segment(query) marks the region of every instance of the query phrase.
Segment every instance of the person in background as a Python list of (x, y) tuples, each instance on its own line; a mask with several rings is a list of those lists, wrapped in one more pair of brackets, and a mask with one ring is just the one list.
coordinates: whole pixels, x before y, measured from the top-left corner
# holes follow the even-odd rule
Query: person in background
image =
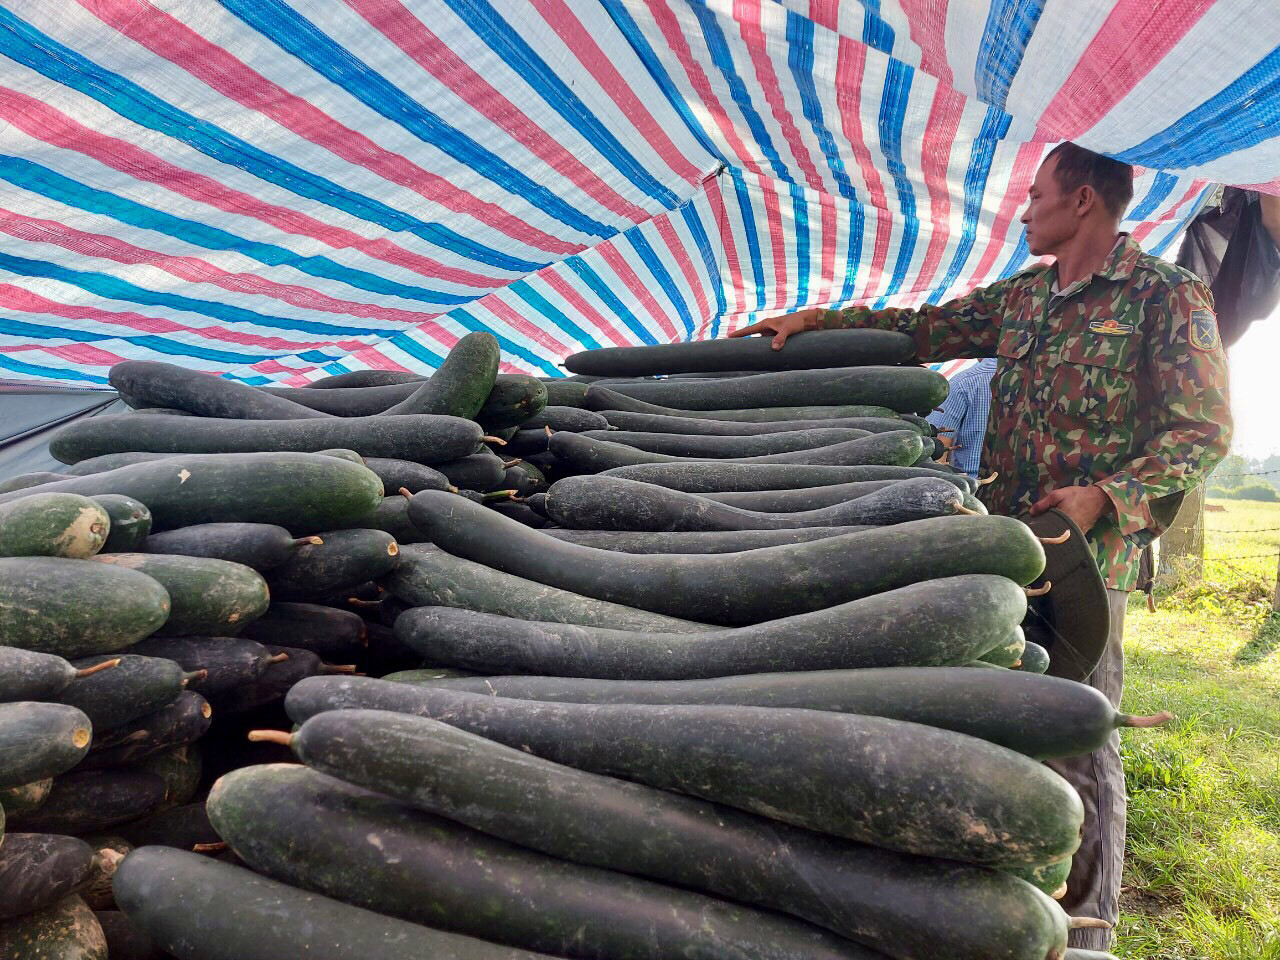
[[(983, 356), (997, 359), (982, 465), (998, 475), (980, 494), (991, 512), (1013, 516), (1059, 509), (1086, 535), (1106, 585), (1111, 626), (1104, 652), (1088, 681), (1118, 707), (1123, 687), (1123, 626), (1129, 592), (1135, 587), (1140, 548), (1162, 531), (1160, 499), (1196, 486), (1227, 453), (1231, 431), (1226, 365), (1209, 288), (1190, 272), (1147, 254), (1119, 226), (1133, 193), (1133, 167), (1065, 142), (1049, 152), (1032, 182), (1023, 221), (1030, 255), (1054, 259), (939, 306), (874, 310), (861, 306), (838, 309), (811, 308), (753, 324), (730, 335), (772, 335), (774, 349), (783, 349), (788, 336), (804, 330), (853, 326), (897, 330), (914, 337), (922, 363)], [(1063, 907), (1071, 914), (1117, 922), (1126, 822), (1126, 796), (1116, 736), (1101, 751), (1051, 764), (1079, 793), (1086, 812), (1082, 842), (1074, 857)], [(1109, 929), (1072, 930), (1071, 946), (1106, 951), (1113, 936)]]
[(995, 358), (983, 358), (950, 379), (948, 396), (939, 408), (928, 415), (927, 419), (936, 427), (951, 431), (940, 434), (938, 438), (947, 450), (951, 451), (949, 462), (972, 477), (978, 478), (982, 451), (990, 407), (990, 383), (996, 369)]

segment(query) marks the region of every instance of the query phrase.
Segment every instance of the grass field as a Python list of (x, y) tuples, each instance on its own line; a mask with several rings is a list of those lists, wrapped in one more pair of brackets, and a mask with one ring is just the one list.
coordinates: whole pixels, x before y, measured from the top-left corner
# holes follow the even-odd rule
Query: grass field
[(1116, 955), (1143, 960), (1280, 960), (1280, 616), (1270, 614), (1280, 542), (1280, 504), (1221, 500), (1225, 512), (1207, 513), (1205, 580), (1157, 595), (1158, 611), (1149, 612), (1141, 595), (1132, 600), (1126, 624), (1126, 712), (1149, 713), (1168, 708), (1178, 719), (1162, 729), (1124, 732), (1123, 749), (1130, 801), (1128, 851)]

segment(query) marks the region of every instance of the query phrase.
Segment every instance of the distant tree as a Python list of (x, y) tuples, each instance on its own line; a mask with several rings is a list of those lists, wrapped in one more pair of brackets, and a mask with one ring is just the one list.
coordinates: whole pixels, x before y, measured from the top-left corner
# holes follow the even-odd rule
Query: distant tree
[(1218, 496), (1229, 499), (1274, 502), (1280, 501), (1280, 493), (1270, 484), (1257, 480), (1221, 491)]
[(1213, 494), (1240, 486), (1245, 480), (1248, 474), (1257, 472), (1256, 468), (1244, 457), (1238, 454), (1232, 454), (1225, 458), (1217, 467), (1211, 475), (1208, 482), (1209, 492)]
[(1280, 490), (1280, 454), (1273, 454), (1259, 462), (1260, 472), (1266, 474), (1261, 478), (1270, 484), (1274, 487)]

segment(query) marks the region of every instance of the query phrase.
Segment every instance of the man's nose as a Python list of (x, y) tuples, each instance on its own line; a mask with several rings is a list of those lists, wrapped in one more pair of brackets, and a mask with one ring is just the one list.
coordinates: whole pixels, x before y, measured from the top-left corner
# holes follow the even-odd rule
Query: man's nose
[(1029, 223), (1031, 214), (1029, 205), (1020, 216), (1020, 222), (1025, 224)]

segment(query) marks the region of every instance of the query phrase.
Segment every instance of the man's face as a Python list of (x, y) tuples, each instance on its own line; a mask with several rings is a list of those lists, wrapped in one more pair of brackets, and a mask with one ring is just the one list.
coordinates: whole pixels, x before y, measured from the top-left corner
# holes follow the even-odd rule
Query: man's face
[(1062, 192), (1055, 174), (1057, 158), (1052, 156), (1041, 165), (1028, 192), (1028, 205), (1020, 220), (1025, 224), (1029, 252), (1035, 256), (1052, 255), (1077, 233), (1081, 220), (1077, 208), (1079, 191)]

